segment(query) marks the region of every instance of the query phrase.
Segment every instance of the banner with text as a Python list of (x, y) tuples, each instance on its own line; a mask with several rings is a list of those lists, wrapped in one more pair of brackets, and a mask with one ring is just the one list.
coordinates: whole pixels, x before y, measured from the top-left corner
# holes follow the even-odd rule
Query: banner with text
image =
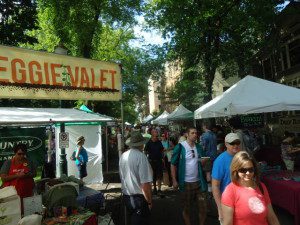
[(45, 133), (45, 127), (39, 127), (37, 128), (4, 128), (0, 129), (0, 165), (2, 165), (4, 161), (10, 159), (14, 156), (13, 147), (21, 142), (27, 146), (27, 155), (30, 160), (34, 162), (36, 166), (43, 164), (46, 152), (45, 147), (46, 134)]
[(117, 101), (121, 99), (121, 69), (119, 64), (82, 58), (30, 50), (19, 48), (0, 45), (0, 98), (7, 98), (30, 99), (48, 99), (71, 100), (83, 99), (91, 100)]

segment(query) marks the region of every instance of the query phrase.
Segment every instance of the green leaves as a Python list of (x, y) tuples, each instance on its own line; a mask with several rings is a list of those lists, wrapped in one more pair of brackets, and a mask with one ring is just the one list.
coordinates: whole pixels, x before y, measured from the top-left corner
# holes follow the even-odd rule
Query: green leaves
[[(172, 1), (168, 0), (152, 0), (144, 7), (147, 9), (146, 16), (146, 20), (153, 26), (161, 30), (165, 36), (171, 36), (172, 51), (177, 53), (172, 55), (182, 60), (184, 72), (199, 66), (203, 68), (203, 72), (199, 73), (195, 71), (190, 73), (198, 76), (203, 79), (206, 97), (205, 101), (211, 100), (212, 84), (217, 68), (223, 70), (232, 66), (234, 69), (233, 73), (243, 76), (249, 72), (249, 65), (253, 56), (265, 43), (265, 38), (271, 31), (277, 11), (277, 6), (280, 2), (276, 2), (272, 0), (231, 0), (227, 1), (215, 0), (203, 0), (199, 1), (195, 0)], [(190, 89), (195, 88), (191, 82)]]

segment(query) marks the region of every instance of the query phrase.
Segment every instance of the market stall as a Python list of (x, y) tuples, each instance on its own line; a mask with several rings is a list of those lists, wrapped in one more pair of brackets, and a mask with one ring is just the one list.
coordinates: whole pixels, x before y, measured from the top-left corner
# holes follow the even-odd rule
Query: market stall
[(263, 173), (262, 180), (268, 189), (268, 190), (272, 203), (273, 204), (285, 209), (294, 216), (295, 225), (299, 225), (300, 223), (300, 172), (280, 171), (272, 171), (274, 172)]
[(170, 114), (166, 111), (165, 111), (155, 119), (151, 121), (152, 124), (157, 125), (167, 125), (167, 118), (169, 115)]
[[(46, 202), (52, 202), (48, 208), (53, 217), (44, 223), (54, 224), (59, 216), (54, 216), (55, 207), (60, 207), (60, 215), (72, 225), (72, 220), (76, 221), (80, 221), (84, 224), (93, 224), (96, 218), (94, 213), (82, 209), (74, 210), (79, 206), (87, 208), (97, 204), (100, 208), (104, 200), (102, 193), (93, 190), (84, 186), (75, 176), (77, 176), (74, 161), (69, 160), (75, 148), (77, 136), (85, 135), (87, 143), (85, 147), (88, 151), (89, 157), (88, 167), (89, 175), (84, 181), (87, 183), (99, 183), (103, 182), (102, 167), (101, 125), (104, 125), (104, 122), (112, 121), (113, 118), (76, 109), (48, 108), (12, 108), (2, 107), (0, 110), (0, 123), (2, 128), (11, 127), (17, 127), (17, 129), (32, 127), (41, 127), (52, 126), (56, 127), (56, 136), (58, 137), (60, 132), (59, 125), (64, 124), (66, 128), (65, 131), (69, 136), (69, 143), (66, 149), (68, 170), (70, 175), (75, 175), (69, 177), (59, 174), (60, 180), (56, 179), (44, 180), (42, 187), (38, 195), (31, 197), (28, 201), (31, 205), (25, 204), (24, 207), (30, 213), (41, 212), (42, 205), (40, 196), (43, 195), (43, 204), (47, 206)], [(56, 156), (60, 156), (61, 153), (59, 149), (60, 144), (58, 138), (56, 140)], [(46, 128), (40, 131), (39, 136), (45, 136)], [(20, 136), (16, 143), (20, 141), (25, 143), (25, 139)], [(0, 140), (2, 144), (6, 137), (1, 136)], [(57, 193), (62, 193), (61, 197), (57, 194), (52, 194), (57, 189)], [(7, 154), (8, 150), (4, 151), (1, 148), (1, 153)], [(62, 211), (69, 210), (68, 216)], [(42, 155), (46, 155), (47, 152), (43, 149)], [(57, 167), (60, 160), (56, 157)], [(32, 144), (29, 140), (26, 144)], [(8, 142), (13, 146), (13, 142)], [(75, 210), (73, 213), (69, 211)]]
[(194, 116), (194, 113), (186, 108), (181, 104), (174, 110), (174, 111), (167, 116), (168, 123), (170, 121), (190, 120), (193, 120)]
[(226, 90), (222, 95), (218, 96), (209, 102), (203, 105), (195, 111), (194, 116), (195, 119), (222, 117), (245, 114), (261, 113), (283, 111), (300, 110), (300, 89), (273, 82), (255, 77), (251, 76), (247, 76)]
[(145, 117), (142, 121), (143, 124), (150, 123), (151, 121), (154, 117), (150, 114), (149, 115)]
[[(237, 115), (246, 115), (260, 113), (300, 110), (300, 90), (296, 88), (277, 83), (251, 76), (246, 76), (222, 94), (199, 108), (195, 112), (195, 119), (199, 119), (223, 117), (231, 117)], [(276, 167), (276, 170), (271, 171), (263, 171), (262, 181), (265, 183), (268, 189), (272, 203), (287, 210), (295, 216), (295, 224), (300, 225), (300, 216), (300, 174), (295, 172), (282, 171), (285, 167), (282, 159), (280, 146), (265, 146), (265, 148), (256, 153), (255, 156), (258, 161), (263, 161), (272, 167)], [(262, 117), (256, 116), (255, 122), (261, 123)]]
[(169, 125), (171, 131), (179, 132), (189, 126), (193, 126), (194, 124), (194, 116), (193, 112), (184, 107), (181, 103), (177, 108), (166, 117), (168, 125)]

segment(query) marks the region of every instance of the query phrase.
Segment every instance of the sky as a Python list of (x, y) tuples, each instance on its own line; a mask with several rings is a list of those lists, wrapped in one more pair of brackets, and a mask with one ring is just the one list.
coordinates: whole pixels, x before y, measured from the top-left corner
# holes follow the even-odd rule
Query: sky
[(166, 40), (162, 38), (162, 36), (160, 32), (156, 30), (153, 29), (150, 31), (143, 30), (143, 25), (145, 22), (143, 16), (137, 16), (138, 25), (134, 27), (134, 31), (135, 35), (140, 39), (132, 41), (131, 44), (135, 47), (142, 47), (140, 46), (151, 44), (162, 45)]
[[(134, 32), (136, 36), (136, 37), (140, 38), (137, 40), (131, 41), (132, 46), (135, 47), (141, 47), (144, 45), (153, 44), (157, 45), (161, 45), (168, 40), (163, 39), (161, 34), (160, 32), (155, 30), (149, 31), (147, 31), (143, 30), (143, 25), (145, 22), (143, 16), (137, 16), (138, 25), (134, 27)], [(282, 5), (285, 7), (289, 2), (290, 1), (284, 1), (286, 2)]]

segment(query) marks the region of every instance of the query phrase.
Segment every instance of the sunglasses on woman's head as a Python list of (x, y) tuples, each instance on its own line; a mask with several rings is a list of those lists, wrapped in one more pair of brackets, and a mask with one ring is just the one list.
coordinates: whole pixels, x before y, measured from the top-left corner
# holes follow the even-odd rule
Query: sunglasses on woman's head
[(250, 168), (240, 168), (238, 171), (238, 172), (243, 173), (248, 173), (246, 172), (253, 173), (254, 172), (254, 168), (252, 167), (248, 167)]

